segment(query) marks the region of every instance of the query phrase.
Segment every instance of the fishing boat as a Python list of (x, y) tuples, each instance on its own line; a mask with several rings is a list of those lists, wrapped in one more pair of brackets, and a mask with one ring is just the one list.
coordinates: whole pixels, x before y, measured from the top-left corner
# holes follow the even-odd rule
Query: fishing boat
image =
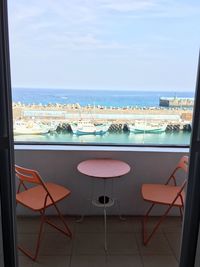
[(54, 132), (56, 131), (59, 123), (55, 121), (52, 121), (48, 122), (49, 123), (42, 125), (45, 126), (47, 129), (48, 127), (49, 132), (53, 133)]
[(40, 135), (47, 134), (49, 132), (49, 128), (47, 126), (37, 123), (36, 123), (32, 121), (27, 122), (19, 120), (18, 120), (14, 122), (14, 128), (13, 126), (14, 134), (15, 135)]
[(79, 135), (88, 135), (92, 134), (97, 135), (101, 135), (105, 134), (108, 130), (110, 126), (111, 125), (105, 124), (101, 124), (95, 125), (94, 123), (86, 121), (82, 121), (71, 125), (72, 131), (74, 134)]
[(166, 128), (166, 124), (154, 123), (136, 123), (133, 125), (129, 125), (129, 128), (130, 132), (137, 133), (160, 133), (165, 132)]

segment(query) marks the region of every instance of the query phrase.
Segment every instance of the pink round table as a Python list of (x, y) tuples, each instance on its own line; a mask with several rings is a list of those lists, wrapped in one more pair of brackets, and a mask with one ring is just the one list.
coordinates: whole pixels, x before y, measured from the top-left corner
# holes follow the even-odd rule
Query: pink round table
[[(90, 177), (104, 180), (104, 189), (103, 200), (103, 204), (100, 204), (93, 200), (92, 201), (93, 204), (98, 207), (103, 207), (104, 209), (104, 235), (105, 233), (104, 242), (104, 246), (106, 253), (107, 251), (107, 218), (106, 207), (111, 207), (115, 203), (114, 199), (108, 198), (110, 202), (106, 203), (106, 180), (109, 179), (118, 178), (130, 172), (130, 167), (126, 162), (119, 160), (115, 160), (107, 158), (108, 159), (91, 159), (83, 161), (82, 162), (78, 164), (77, 168), (79, 172)], [(119, 205), (119, 210), (120, 208), (120, 203)]]
[(91, 159), (82, 162), (78, 164), (77, 168), (80, 173), (87, 175), (91, 177), (104, 179), (115, 178), (120, 177), (130, 172), (130, 166), (125, 162), (120, 160), (106, 159)]

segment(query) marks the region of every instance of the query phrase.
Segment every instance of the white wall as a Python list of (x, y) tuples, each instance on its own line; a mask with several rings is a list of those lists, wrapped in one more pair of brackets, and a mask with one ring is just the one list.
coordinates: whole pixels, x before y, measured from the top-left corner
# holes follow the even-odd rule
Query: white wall
[[(16, 147), (15, 154), (16, 164), (21, 165), (28, 168), (37, 169), (45, 181), (51, 181), (68, 187), (71, 191), (71, 196), (60, 204), (62, 211), (66, 214), (79, 214), (84, 213), (89, 214), (102, 214), (102, 210), (95, 207), (90, 208), (91, 206), (87, 198), (89, 198), (91, 193), (92, 181), (95, 187), (95, 194), (101, 195), (103, 188), (103, 182), (80, 174), (77, 170), (78, 163), (84, 160), (94, 158), (109, 158), (123, 160), (127, 162), (131, 167), (131, 172), (125, 176), (117, 179), (113, 180), (115, 196), (120, 199), (122, 214), (139, 215), (143, 214), (149, 205), (143, 201), (140, 192), (141, 185), (144, 183), (164, 183), (181, 156), (187, 154), (187, 149), (167, 149), (164, 151), (160, 149), (143, 149), (139, 148), (131, 149), (121, 149), (117, 152), (118, 148), (108, 151), (109, 149), (105, 148), (106, 152), (92, 147), (89, 152), (87, 147), (82, 147), (81, 150), (73, 149), (68, 150), (65, 148), (60, 150), (56, 148), (52, 149), (41, 147), (33, 150), (25, 147)], [(29, 214), (25, 208), (17, 207), (17, 214)], [(117, 214), (118, 210), (116, 206), (109, 209), (109, 214)], [(107, 185), (108, 191), (108, 196), (111, 191), (112, 186), (110, 181)], [(154, 214), (159, 214), (162, 209), (156, 209)], [(55, 212), (50, 209), (49, 214)], [(179, 214), (174, 210), (173, 214)]]

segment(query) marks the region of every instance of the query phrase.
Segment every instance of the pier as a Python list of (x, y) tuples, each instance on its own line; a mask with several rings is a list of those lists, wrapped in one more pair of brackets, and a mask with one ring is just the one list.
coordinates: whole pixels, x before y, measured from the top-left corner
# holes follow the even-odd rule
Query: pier
[(159, 106), (162, 107), (175, 107), (184, 108), (182, 107), (189, 108), (193, 108), (194, 104), (194, 98), (183, 98), (173, 97), (175, 98), (170, 97), (166, 98), (167, 97), (161, 97), (159, 100)]

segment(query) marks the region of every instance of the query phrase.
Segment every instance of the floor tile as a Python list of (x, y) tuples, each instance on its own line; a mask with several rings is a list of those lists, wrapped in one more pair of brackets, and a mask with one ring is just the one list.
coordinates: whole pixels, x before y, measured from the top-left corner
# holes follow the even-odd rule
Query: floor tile
[(38, 258), (37, 262), (33, 263), (33, 267), (56, 267), (54, 266), (61, 267), (69, 267), (70, 265), (70, 256), (42, 256)]
[[(86, 216), (82, 223), (77, 223), (75, 217), (64, 217), (73, 233), (73, 239), (71, 240), (61, 233), (46, 224), (42, 239), (40, 251), (36, 264), (19, 251), (19, 267), (38, 267), (42, 266), (77, 267), (108, 267), (117, 266), (151, 267), (164, 266), (177, 267), (178, 265), (181, 230), (181, 222), (180, 217), (167, 217), (160, 227), (158, 232), (154, 236), (147, 246), (143, 246), (141, 232), (141, 221), (142, 217), (137, 217), (127, 216), (125, 221), (120, 220), (118, 216), (108, 216), (107, 225), (108, 234), (107, 232), (108, 254), (106, 255), (104, 248), (104, 223), (103, 216)], [(35, 248), (35, 244), (40, 220), (39, 217), (18, 217), (17, 223), (18, 225), (18, 240), (20, 244), (26, 247), (32, 252)], [(147, 227), (147, 231), (151, 230), (158, 218), (156, 217), (150, 217)], [(51, 216), (50, 219), (54, 222), (60, 224), (60, 222), (56, 216)]]
[(130, 220), (132, 221), (133, 226), (133, 230), (136, 234), (136, 232), (140, 233), (142, 229), (142, 221), (143, 217), (141, 216), (132, 216)]
[(107, 240), (108, 246), (108, 252), (111, 254), (136, 254), (139, 252), (135, 235), (134, 233), (109, 233), (108, 236)]
[(70, 255), (72, 251), (72, 239), (71, 239), (65, 235), (59, 232), (53, 233), (46, 233), (45, 231), (44, 236), (44, 238), (41, 245), (40, 255)]
[[(58, 232), (54, 233), (43, 233), (40, 245), (39, 254), (40, 255), (69, 255), (71, 254), (72, 246), (72, 240), (63, 234)], [(27, 249), (31, 252), (33, 253), (35, 250), (36, 242), (36, 238), (37, 238), (36, 234), (20, 234), (18, 239), (18, 243), (23, 247)], [(20, 255), (23, 255), (22, 252), (19, 252)]]
[[(18, 245), (19, 245), (25, 249), (26, 250), (28, 250), (32, 255), (35, 252), (36, 240), (37, 237), (35, 233), (34, 235), (33, 233), (31, 234), (18, 234)], [(24, 254), (19, 250), (18, 249), (18, 254), (24, 256)]]
[(174, 256), (168, 255), (151, 255), (147, 256), (143, 256), (143, 261), (144, 267), (178, 267), (178, 263)]
[(17, 218), (17, 232), (20, 233), (24, 234), (27, 233), (37, 233), (39, 231), (40, 221), (40, 217), (38, 216), (28, 217), (30, 216), (20, 216), (18, 217)]
[(179, 260), (180, 253), (181, 239), (181, 235), (178, 233), (165, 233), (165, 236), (168, 241), (171, 248), (177, 260)]
[[(75, 232), (75, 226), (76, 224), (75, 219), (76, 221), (75, 217), (69, 216), (64, 216), (65, 223), (66, 223), (73, 235), (74, 230)], [(64, 225), (63, 223), (58, 216), (48, 216), (48, 218), (51, 222), (64, 229)], [(46, 223), (45, 226), (45, 232), (56, 232), (57, 230), (51, 226)]]
[(105, 254), (104, 247), (104, 235), (101, 233), (77, 233), (74, 238), (73, 249), (73, 254), (92, 254), (103, 255)]
[(28, 257), (19, 255), (18, 257), (19, 267), (33, 267), (33, 261), (30, 259)]
[(73, 255), (71, 259), (71, 263), (70, 267), (105, 267), (105, 256), (101, 255)]
[[(136, 227), (136, 223), (140, 224), (139, 220), (134, 220), (132, 217), (128, 216), (123, 216), (121, 220), (119, 216), (109, 216), (107, 222), (107, 226), (108, 232), (113, 233), (132, 233), (136, 232), (135, 225)], [(137, 225), (137, 231), (139, 227)], [(141, 227), (140, 228), (141, 230)]]
[(110, 255), (106, 257), (106, 267), (123, 267), (121, 266), (128, 267), (143, 267), (143, 265), (141, 259), (139, 255)]
[(162, 230), (167, 233), (169, 232), (173, 233), (177, 233), (181, 234), (182, 228), (182, 221), (181, 217), (174, 217), (170, 216), (172, 217), (168, 217), (162, 222), (161, 227)]
[[(40, 225), (40, 216), (35, 216), (31, 217), (25, 216), (21, 216), (17, 217), (17, 232), (20, 233), (24, 234), (27, 233), (38, 233)], [(64, 218), (72, 233), (74, 231), (75, 219), (75, 217), (68, 216), (64, 216)], [(63, 227), (63, 223), (61, 221), (58, 216), (47, 216), (47, 218), (57, 225)], [(57, 231), (57, 230), (46, 223), (45, 222), (43, 229), (44, 232), (53, 232)]]
[(87, 216), (83, 218), (83, 221), (79, 222), (76, 223), (75, 230), (76, 228), (76, 233), (103, 233), (104, 231), (104, 220), (103, 216)]
[(172, 251), (163, 233), (156, 233), (152, 238), (149, 243), (145, 246), (143, 244), (142, 239), (142, 235), (138, 233), (136, 233), (137, 240), (140, 252), (143, 255), (152, 255), (150, 254), (159, 255), (172, 255)]
[[(137, 233), (141, 233), (142, 229), (143, 216), (133, 216), (129, 218), (132, 223), (132, 228), (133, 232)], [(150, 217), (146, 225), (146, 229), (147, 231), (151, 231), (155, 225), (158, 221), (159, 217), (157, 216), (152, 216), (154, 217)], [(158, 232), (162, 233), (162, 229), (160, 228), (158, 228), (157, 231)]]
[[(145, 225), (146, 230), (147, 232), (151, 232), (157, 223), (160, 217), (156, 216), (152, 216), (154, 217), (149, 217)], [(139, 224), (140, 231), (139, 231), (141, 234), (142, 228), (143, 217), (141, 216), (140, 221), (140, 226)], [(161, 224), (160, 226), (157, 230), (157, 233), (162, 233), (162, 231)]]

